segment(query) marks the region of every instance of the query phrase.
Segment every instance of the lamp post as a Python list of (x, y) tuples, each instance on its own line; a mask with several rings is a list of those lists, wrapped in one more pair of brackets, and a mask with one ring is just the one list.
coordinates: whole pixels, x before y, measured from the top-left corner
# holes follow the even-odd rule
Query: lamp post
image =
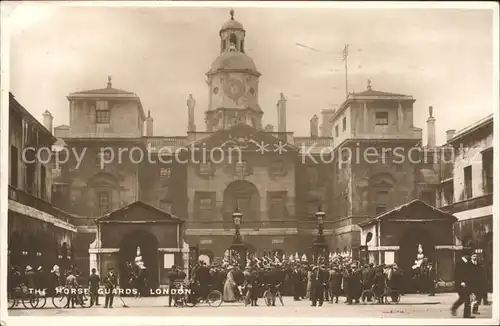
[(323, 227), (324, 221), (326, 214), (322, 210), (320, 206), (316, 214), (315, 214), (317, 221), (318, 230), (316, 238), (313, 244), (315, 255), (315, 259), (319, 264), (320, 256), (324, 260), (328, 260), (328, 247), (324, 237), (324, 231)]
[(233, 239), (232, 244), (230, 248), (231, 252), (236, 251), (239, 255), (239, 262), (237, 263), (241, 264), (246, 265), (246, 257), (245, 248), (240, 232), (240, 228), (241, 222), (243, 215), (239, 210), (237, 207), (235, 211), (232, 215), (233, 221), (233, 222), (235, 226), (235, 232), (233, 236)]

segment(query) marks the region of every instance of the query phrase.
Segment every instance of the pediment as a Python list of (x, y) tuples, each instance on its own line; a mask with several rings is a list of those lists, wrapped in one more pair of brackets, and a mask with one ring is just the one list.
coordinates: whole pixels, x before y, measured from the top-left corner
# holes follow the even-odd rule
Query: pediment
[(145, 223), (149, 222), (154, 223), (160, 222), (182, 223), (183, 221), (175, 215), (161, 210), (140, 201), (138, 201), (100, 217), (96, 221), (96, 223), (107, 223), (111, 222), (122, 223)]
[(421, 200), (415, 199), (405, 204), (401, 205), (382, 213), (379, 215), (365, 222), (358, 224), (361, 226), (369, 225), (380, 221), (417, 222), (439, 222), (444, 221), (452, 223), (456, 222), (457, 218), (453, 215), (429, 205)]
[(401, 220), (407, 219), (410, 220), (416, 219), (423, 220), (439, 220), (456, 221), (456, 217), (451, 214), (447, 213), (427, 204), (420, 200), (414, 200), (410, 202), (395, 208), (377, 217), (386, 220), (396, 219)]
[(262, 149), (262, 153), (273, 152), (277, 153), (281, 149), (282, 152), (296, 152), (297, 148), (293, 145), (286, 142), (286, 140), (278, 138), (268, 133), (254, 128), (245, 124), (238, 124), (231, 128), (226, 130), (221, 130), (216, 132), (210, 136), (194, 143), (193, 146), (198, 149), (207, 149), (220, 148), (224, 150), (228, 150), (232, 148), (238, 148), (243, 151), (256, 152), (260, 152)]

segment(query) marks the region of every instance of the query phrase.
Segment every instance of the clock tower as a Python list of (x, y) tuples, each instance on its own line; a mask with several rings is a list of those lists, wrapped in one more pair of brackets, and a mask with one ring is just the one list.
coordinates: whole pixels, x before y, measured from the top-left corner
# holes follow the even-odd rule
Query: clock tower
[(234, 10), (230, 10), (231, 18), (222, 27), (220, 31), (220, 54), (212, 64), (210, 71), (206, 74), (209, 93), (209, 104), (205, 119), (207, 131), (211, 132), (230, 128), (236, 124), (243, 123), (262, 130), (262, 117), (263, 113), (258, 103), (258, 80), (260, 75), (252, 58), (245, 54), (245, 31), (241, 23), (234, 19)]

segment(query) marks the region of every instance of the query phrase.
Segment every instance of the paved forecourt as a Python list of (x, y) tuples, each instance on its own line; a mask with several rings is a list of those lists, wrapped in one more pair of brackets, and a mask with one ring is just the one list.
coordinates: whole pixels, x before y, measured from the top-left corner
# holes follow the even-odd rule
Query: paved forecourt
[[(366, 304), (350, 305), (343, 303), (345, 299), (341, 298), (338, 304), (325, 303), (322, 307), (311, 307), (308, 300), (295, 301), (290, 297), (284, 297), (284, 307), (278, 301), (276, 307), (267, 307), (261, 298), (258, 307), (246, 306), (242, 303), (224, 303), (219, 307), (211, 307), (205, 304), (194, 307), (179, 308), (175, 307), (168, 307), (168, 297), (123, 298), (124, 302), (128, 307), (124, 307), (120, 299), (115, 297), (113, 309), (104, 309), (102, 305), (89, 308), (55, 309), (49, 299), (44, 309), (32, 309), (16, 308), (9, 310), (10, 316), (144, 316), (219, 316), (272, 317), (328, 317), (379, 318), (451, 318), (450, 308), (457, 295), (453, 293), (445, 293), (430, 297), (426, 295), (403, 295), (400, 303), (383, 305), (370, 303)], [(492, 305), (480, 307), (480, 314), (475, 318), (492, 318)], [(103, 297), (100, 303), (104, 303)]]

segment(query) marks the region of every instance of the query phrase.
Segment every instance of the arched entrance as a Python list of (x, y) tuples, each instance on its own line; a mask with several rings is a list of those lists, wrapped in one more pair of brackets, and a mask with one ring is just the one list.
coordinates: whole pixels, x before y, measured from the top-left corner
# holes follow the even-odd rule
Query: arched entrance
[(232, 213), (238, 208), (243, 215), (243, 223), (246, 221), (257, 221), (260, 217), (260, 196), (257, 188), (250, 182), (243, 180), (237, 180), (228, 185), (224, 192), (224, 199), (223, 197), (224, 204), (223, 217), (226, 222), (232, 222)]
[(129, 283), (129, 270), (126, 263), (130, 263), (134, 264), (137, 253), (137, 247), (140, 247), (142, 260), (146, 268), (146, 278), (148, 287), (154, 289), (158, 287), (159, 283), (158, 258), (158, 242), (156, 237), (148, 231), (142, 230), (135, 230), (125, 235), (122, 239), (120, 245), (119, 260), (119, 270), (120, 286), (125, 288), (130, 287)]
[(413, 275), (413, 271), (412, 267), (417, 259), (418, 249), (419, 244), (422, 244), (423, 253), (425, 258), (432, 262), (435, 262), (435, 242), (433, 236), (429, 231), (419, 227), (411, 227), (401, 237), (397, 263), (404, 273), (404, 279), (402, 283), (405, 288), (406, 286), (405, 292), (413, 292), (413, 283), (412, 279)]

